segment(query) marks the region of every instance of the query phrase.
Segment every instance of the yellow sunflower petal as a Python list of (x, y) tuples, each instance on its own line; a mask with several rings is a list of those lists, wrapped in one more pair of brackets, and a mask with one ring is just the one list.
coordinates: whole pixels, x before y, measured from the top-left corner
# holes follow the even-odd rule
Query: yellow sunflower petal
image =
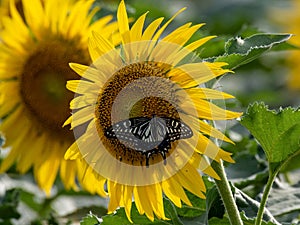
[(26, 21), (31, 29), (34, 35), (35, 35), (40, 38), (41, 33), (40, 32), (40, 27), (47, 27), (47, 25), (43, 19), (45, 16), (44, 9), (40, 0), (34, 0), (30, 1), (23, 1), (23, 10), (25, 15)]
[(101, 35), (96, 32), (93, 32), (92, 34), (97, 46), (101, 52), (102, 53), (101, 55), (105, 53), (110, 51), (115, 48), (113, 43), (112, 43), (107, 39), (105, 38)]
[(93, 119), (93, 115), (92, 117), (94, 111), (94, 107), (92, 106), (88, 106), (84, 108), (83, 108), (79, 111), (74, 113), (73, 115), (73, 119), (71, 123), (71, 128), (77, 127), (77, 126), (85, 123)]
[(60, 176), (64, 184), (67, 189), (71, 189), (72, 188), (76, 190), (78, 188), (75, 182), (76, 178), (77, 169), (76, 164), (76, 162), (72, 161), (67, 161), (63, 160), (61, 161), (60, 170)]
[(193, 154), (193, 155), (191, 159), (191, 164), (192, 164), (197, 168), (198, 168), (204, 173), (212, 177), (212, 178), (220, 180), (220, 177), (218, 175), (211, 166), (209, 162), (206, 158), (201, 155), (197, 153)]
[(190, 50), (188, 51), (193, 51), (195, 50), (204, 44), (208, 41), (212, 39), (213, 38), (217, 37), (215, 36), (207, 36), (209, 37), (205, 37), (193, 42), (186, 46), (185, 45), (185, 49)]
[(52, 144), (52, 148), (50, 150), (50, 145), (46, 145), (45, 147), (45, 151), (49, 151), (50, 153), (47, 158), (43, 157), (41, 158), (39, 163), (34, 165), (34, 172), (35, 178), (40, 187), (42, 187), (48, 196), (49, 195), (57, 174), (58, 172), (59, 167), (61, 159), (59, 154), (60, 150), (59, 146), (56, 144)]
[(1, 89), (2, 93), (0, 93), (0, 118), (2, 118), (10, 113), (17, 105), (20, 100), (19, 93), (15, 91), (19, 86), (20, 85), (16, 82), (12, 81), (13, 82), (0, 82), (0, 91)]
[(156, 215), (159, 219), (163, 219), (166, 220), (167, 218), (165, 217), (163, 203), (162, 189), (160, 184), (152, 184), (154, 185), (144, 187), (147, 189), (146, 193), (148, 193), (148, 197), (153, 210)]
[(164, 41), (171, 42), (175, 44), (177, 44), (183, 46), (191, 37), (198, 29), (204, 25), (205, 24), (200, 24), (196, 25), (193, 25), (195, 26), (184, 28), (186, 27), (180, 28), (178, 28), (168, 35), (162, 39)]
[(79, 151), (78, 146), (76, 142), (74, 142), (68, 149), (65, 154), (64, 157), (65, 160), (72, 160), (79, 159), (81, 155), (80, 154), (80, 149)]
[(143, 33), (141, 41), (142, 40), (151, 40), (155, 32), (161, 23), (162, 23), (163, 19), (164, 18), (159, 18), (153, 21), (153, 22), (149, 24)]
[(69, 63), (69, 66), (78, 74), (86, 79), (87, 79), (91, 81), (99, 83), (98, 84), (98, 85), (102, 85), (103, 79), (105, 76), (104, 74), (92, 67), (75, 63)]
[(192, 205), (185, 192), (181, 185), (177, 179), (176, 175), (173, 180), (173, 178), (171, 178), (162, 182), (163, 184), (163, 189), (168, 198), (173, 199), (175, 198), (178, 205), (180, 205), (182, 204), (177, 201), (180, 201), (180, 199), (186, 204), (190, 206), (192, 206)]
[(178, 83), (182, 88), (190, 88), (206, 82), (216, 77), (217, 77), (205, 63), (193, 63), (191, 64), (185, 64), (178, 67), (170, 71), (168, 74), (171, 80)]
[(173, 194), (172, 188), (170, 182), (164, 181), (162, 183), (162, 188), (165, 194), (177, 207), (181, 208), (182, 204), (181, 203), (181, 198), (174, 193)]
[(231, 95), (224, 92), (218, 91), (219, 90), (215, 90), (208, 88), (191, 88), (189, 89), (183, 90), (187, 92), (189, 96), (191, 96), (196, 99), (198, 98), (205, 99), (228, 99), (233, 98), (235, 97)]
[(139, 17), (132, 27), (130, 31), (130, 34), (131, 42), (138, 41), (140, 41), (142, 37), (142, 33), (145, 20), (147, 13), (144, 13), (143, 15)]
[(76, 160), (76, 162), (78, 170), (78, 179), (82, 187), (89, 192), (93, 194), (97, 194), (103, 197), (107, 197), (108, 195), (104, 189), (107, 180), (103, 177), (98, 174), (95, 173), (91, 167), (87, 164), (85, 160), (81, 159)]
[(198, 117), (203, 119), (214, 120), (225, 120), (232, 119), (240, 117), (243, 113), (234, 112), (227, 110), (225, 110), (208, 101), (200, 99), (195, 99), (192, 97), (193, 102), (184, 102), (180, 105), (185, 111), (189, 111), (191, 109), (196, 109), (198, 113)]
[(183, 8), (181, 9), (177, 12), (159, 29), (152, 38), (153, 41), (154, 39), (154, 41), (159, 39), (161, 35), (168, 25), (182, 12), (187, 8)]
[(124, 43), (126, 43), (130, 42), (129, 24), (128, 18), (125, 5), (124, 0), (122, 0), (119, 5), (117, 13), (117, 18), (119, 27), (119, 31), (122, 37), (122, 42)]
[(202, 135), (199, 135), (198, 143), (196, 147), (196, 150), (201, 153), (218, 162), (220, 162), (221, 159), (225, 161), (233, 163), (234, 161), (231, 157), (231, 153), (227, 152), (223, 150), (217, 146), (210, 140), (206, 137)]
[(141, 186), (137, 187), (134, 187), (134, 196), (136, 204), (138, 209), (141, 209), (138, 211), (142, 214), (145, 213), (148, 218), (152, 221), (154, 221), (154, 216), (152, 207), (148, 197), (147, 190), (145, 187), (146, 186)]
[(84, 95), (83, 96), (79, 96), (74, 98), (74, 99), (71, 100), (70, 105), (70, 109), (77, 109), (82, 108), (84, 107), (93, 105), (95, 103), (94, 100), (95, 102), (94, 96)]
[(187, 56), (192, 54), (194, 55), (193, 51), (195, 50), (204, 44), (208, 41), (217, 36), (209, 36), (200, 39), (189, 44), (176, 53), (173, 57), (173, 64), (176, 65)]
[(99, 86), (98, 88), (97, 84), (87, 81), (81, 80), (69, 80), (67, 83), (66, 87), (70, 90), (79, 94), (92, 93), (97, 93), (99, 89)]
[[(31, 156), (36, 155), (43, 154), (41, 150), (44, 150), (39, 147), (45, 145), (47, 140), (44, 134), (40, 135), (34, 134), (32, 134), (36, 132), (32, 130), (28, 134), (25, 130), (26, 136), (26, 142), (25, 139), (20, 139), (20, 143), (18, 146), (16, 142), (16, 144), (12, 147), (18, 150), (19, 158), (17, 161), (17, 170), (21, 173), (26, 173), (31, 167), (34, 163), (34, 158)], [(21, 150), (26, 149), (28, 150), (25, 153), (24, 151), (20, 152), (20, 148)]]
[(110, 201), (108, 207), (108, 213), (113, 213), (117, 208), (120, 204), (122, 192), (121, 187), (122, 189), (122, 185), (111, 181), (108, 181), (107, 184), (108, 191), (110, 199)]
[(234, 72), (228, 69), (223, 69), (222, 67), (229, 65), (227, 64), (229, 63), (220, 62), (216, 62), (212, 63), (208, 62), (202, 62), (209, 67), (216, 77), (223, 75), (226, 73), (232, 73)]
[(223, 140), (232, 144), (235, 144), (232, 141), (221, 132), (215, 128), (201, 120), (199, 120), (200, 127), (200, 131), (203, 132), (203, 133), (215, 138), (220, 139), (218, 140)]
[[(12, 142), (13, 145), (7, 157), (1, 162), (0, 167), (0, 172), (3, 172), (7, 170), (12, 166), (15, 161), (19, 160), (20, 156), (20, 146), (21, 148), (23, 142), (26, 140), (26, 136), (30, 133), (30, 126), (26, 126), (27, 125), (26, 123), (22, 122), (20, 122), (21, 127), (13, 127), (5, 129), (5, 130), (4, 134), (10, 137), (11, 137), (10, 133), (15, 131), (14, 129), (22, 127), (23, 131), (18, 137), (14, 142)], [(9, 124), (10, 123), (12, 119), (10, 117), (9, 120), (4, 120), (5, 124), (1, 124), (1, 125), (5, 125), (0, 128), (6, 127), (4, 126), (7, 124)], [(11, 144), (10, 143), (6, 141), (5, 146), (9, 146)], [(17, 115), (19, 114), (15, 113), (13, 114)], [(24, 125), (26, 125), (25, 126), (21, 126)]]
[(131, 219), (131, 214), (132, 200), (133, 190), (133, 186), (124, 186), (123, 197), (125, 212), (128, 219), (131, 223), (133, 223)]
[[(185, 188), (201, 198), (205, 198), (204, 194), (202, 193), (206, 191), (206, 188), (204, 183), (198, 171), (189, 163), (187, 163), (180, 171), (178, 174), (180, 181)], [(197, 184), (197, 185), (193, 185), (193, 184)]]

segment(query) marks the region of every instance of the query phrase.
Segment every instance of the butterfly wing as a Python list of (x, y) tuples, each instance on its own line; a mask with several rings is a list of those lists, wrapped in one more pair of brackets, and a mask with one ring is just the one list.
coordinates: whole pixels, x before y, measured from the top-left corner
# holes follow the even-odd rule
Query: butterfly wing
[(150, 156), (156, 153), (160, 153), (165, 160), (166, 158), (166, 154), (171, 147), (171, 142), (181, 139), (192, 137), (193, 133), (190, 127), (180, 120), (166, 117), (159, 117), (153, 116), (152, 118), (142, 117), (138, 117), (132, 118), (118, 122), (110, 127), (105, 131), (105, 136), (108, 138), (117, 138), (127, 146), (146, 155), (146, 165), (148, 165)]
[(124, 120), (116, 123), (111, 126), (105, 130), (105, 136), (108, 138), (116, 138), (120, 140), (130, 142), (134, 142), (135, 138), (131, 131), (132, 127), (132, 122), (129, 118), (129, 120)]
[(164, 118), (166, 117), (162, 118), (165, 120), (167, 132), (167, 137), (171, 142), (177, 140), (181, 139), (185, 139), (189, 138), (193, 136), (193, 133), (190, 127), (183, 122), (177, 119), (169, 118)]
[(138, 117), (134, 118), (129, 118), (131, 119), (121, 121), (114, 124), (112, 126), (105, 130), (105, 136), (108, 138), (116, 138), (122, 142), (127, 146), (129, 146), (134, 149), (138, 151), (143, 151), (148, 150), (152, 148), (148, 143), (143, 140), (145, 140), (147, 136), (151, 135), (151, 133), (148, 128), (149, 124), (150, 118), (142, 117)]
[(151, 136), (151, 132), (149, 129), (149, 123), (151, 119), (152, 118), (142, 117), (136, 117), (134, 118), (130, 118), (129, 121), (131, 122), (130, 131), (134, 136), (141, 140), (143, 140), (149, 136), (150, 134)]

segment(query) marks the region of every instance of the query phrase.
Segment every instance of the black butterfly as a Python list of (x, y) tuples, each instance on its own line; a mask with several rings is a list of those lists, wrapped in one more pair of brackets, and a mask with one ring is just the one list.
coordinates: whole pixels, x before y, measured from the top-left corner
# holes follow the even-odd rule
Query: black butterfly
[(166, 154), (171, 147), (171, 142), (176, 141), (174, 140), (184, 139), (192, 137), (193, 133), (190, 127), (181, 121), (180, 120), (166, 117), (158, 117), (154, 115), (152, 118), (144, 117), (139, 117), (131, 118), (118, 122), (105, 130), (105, 136), (108, 138), (116, 138), (124, 144), (146, 156), (146, 166), (149, 167), (149, 159), (151, 155), (157, 152), (161, 154), (164, 160), (166, 160)]

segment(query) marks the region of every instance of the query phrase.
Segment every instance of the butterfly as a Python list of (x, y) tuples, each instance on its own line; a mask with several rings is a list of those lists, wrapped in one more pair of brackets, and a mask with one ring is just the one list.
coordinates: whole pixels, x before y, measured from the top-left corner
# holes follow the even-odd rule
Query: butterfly
[(180, 120), (167, 117), (158, 117), (154, 115), (151, 118), (147, 117), (136, 117), (123, 120), (114, 124), (107, 129), (106, 129), (104, 133), (107, 138), (113, 139), (117, 139), (126, 146), (137, 151), (146, 156), (146, 166), (149, 167), (149, 159), (153, 154), (158, 153), (163, 157), (165, 164), (166, 162), (166, 154), (171, 147), (171, 142), (181, 139), (186, 139), (192, 137), (193, 133), (190, 127), (186, 124)]

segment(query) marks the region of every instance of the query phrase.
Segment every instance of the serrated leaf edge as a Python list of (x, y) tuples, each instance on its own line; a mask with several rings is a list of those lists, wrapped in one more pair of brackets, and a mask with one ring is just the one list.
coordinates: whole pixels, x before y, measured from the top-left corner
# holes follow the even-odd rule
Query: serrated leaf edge
[(238, 55), (245, 56), (249, 54), (252, 50), (257, 49), (265, 49), (270, 48), (277, 44), (279, 44), (288, 40), (291, 38), (292, 34), (283, 34), (277, 33), (279, 34), (273, 33), (257, 33), (259, 34), (255, 34), (244, 39), (243, 39), (239, 36), (231, 38), (226, 42), (225, 43), (225, 50), (226, 51), (226, 47), (228, 44), (229, 43), (234, 40), (237, 40), (237, 42), (244, 42), (256, 36), (260, 36), (261, 35), (265, 36), (270, 35), (274, 35), (286, 36), (285, 38), (280, 41), (276, 41), (271, 43), (267, 45), (263, 45), (251, 47), (250, 48), (246, 53), (237, 53), (227, 54), (225, 51), (225, 54), (223, 54), (223, 56), (234, 55)]

